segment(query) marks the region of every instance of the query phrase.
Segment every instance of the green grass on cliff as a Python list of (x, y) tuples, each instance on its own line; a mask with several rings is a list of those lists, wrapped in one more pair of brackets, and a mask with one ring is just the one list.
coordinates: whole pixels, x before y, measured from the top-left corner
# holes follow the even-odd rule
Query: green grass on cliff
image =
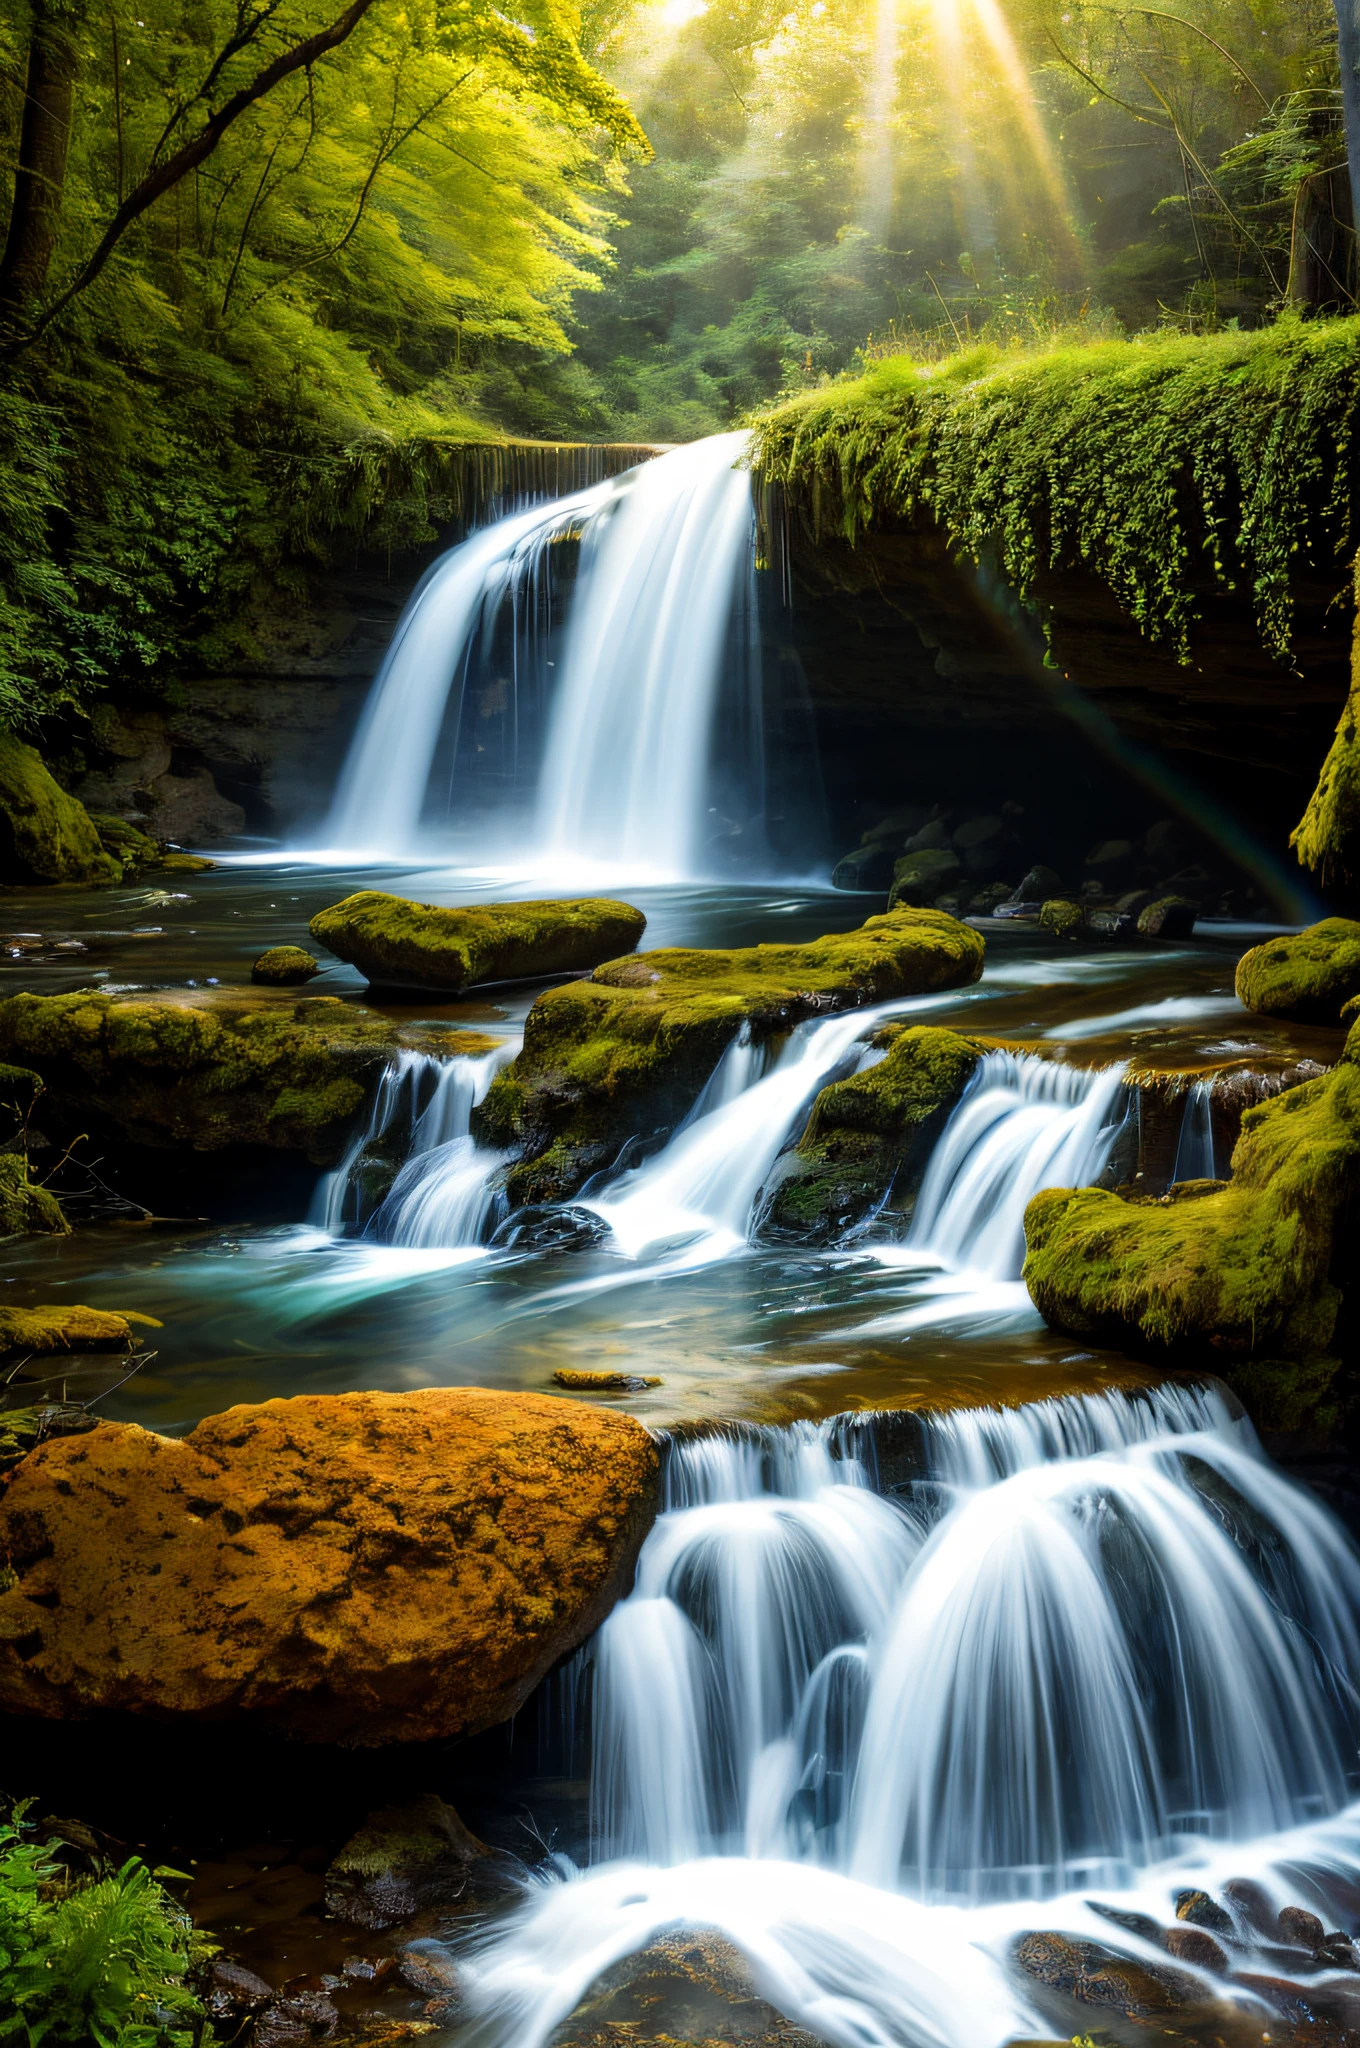
[(1024, 596), (1045, 567), (1085, 566), (1107, 581), (1144, 632), (1186, 654), (1198, 587), (1210, 575), (1225, 587), (1251, 589), (1264, 642), (1280, 655), (1289, 650), (1291, 573), (1303, 556), (1326, 574), (1354, 549), (1353, 512), (1358, 476), (1354, 423), (1360, 395), (1360, 319), (1307, 323), (1291, 318), (1263, 331), (1205, 336), (1161, 335), (1026, 351), (981, 346), (927, 366), (892, 357), (863, 376), (789, 401), (757, 421), (756, 473), (810, 511), (815, 528), (851, 539), (878, 521), (933, 517), (974, 560), (995, 548), (1007, 577)]

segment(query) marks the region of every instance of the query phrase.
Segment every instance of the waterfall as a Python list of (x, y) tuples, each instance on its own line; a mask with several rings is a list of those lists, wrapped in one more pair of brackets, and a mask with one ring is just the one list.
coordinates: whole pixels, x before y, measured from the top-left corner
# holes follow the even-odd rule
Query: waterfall
[[(339, 1167), (322, 1182), (313, 1215), (334, 1236), (349, 1222), (366, 1222), (364, 1235), (376, 1241), (414, 1249), (451, 1248), (481, 1243), (496, 1202), (490, 1183), (506, 1156), (477, 1147), (470, 1135), (470, 1115), (500, 1069), (516, 1056), (522, 1040), (511, 1037), (487, 1054), (443, 1058), (421, 1052), (403, 1051), (380, 1078), (363, 1132), (356, 1137)], [(391, 1138), (405, 1158), (370, 1217), (363, 1187), (365, 1163)]]
[(609, 511), (589, 524), (583, 546), (580, 579), (549, 736), (539, 799), (539, 839), (549, 859), (566, 863), (584, 858), (629, 872), (682, 878), (701, 871), (709, 749), (727, 638), (740, 578), (754, 574), (754, 514), (749, 476), (734, 468), (746, 449), (747, 435), (733, 432), (683, 447), (630, 473)]
[(749, 1955), (761, 1990), (789, 2019), (841, 2048), (987, 2048), (1043, 2032), (1004, 1959), (1015, 1934), (1037, 1925), (1110, 1941), (1086, 1894), (1172, 1922), (1175, 1890), (1249, 1873), (1277, 1899), (1314, 1903), (1309, 1869), (1357, 1870), (1360, 1809), (1346, 1809), (1360, 1720), (1360, 1557), (1325, 1509), (1268, 1464), (1234, 1404), (1213, 1385), (1064, 1398), (1033, 1407), (921, 1418), (917, 1474), (887, 1499), (872, 1487), (871, 1421), (746, 1431), (669, 1446), (665, 1508), (643, 1547), (634, 1587), (594, 1640), (594, 1870), (542, 1888), (464, 1964), (473, 2040), (540, 2048), (601, 1972), (676, 1922), (718, 1928)]
[(1211, 1083), (1199, 1082), (1192, 1085), (1187, 1094), (1172, 1177), (1173, 1182), (1216, 1178), (1217, 1174), (1213, 1125), (1213, 1088)]
[[(416, 852), (442, 734), (451, 733), (450, 802), (456, 814), (465, 809), (471, 775), (518, 848), (525, 836), (517, 811), (537, 779), (536, 822), (527, 830), (532, 860), (549, 872), (606, 867), (668, 878), (688, 878), (702, 866), (716, 789), (710, 787), (715, 726), (738, 606), (754, 575), (754, 519), (749, 476), (735, 469), (747, 437), (731, 433), (681, 447), (609, 481), (498, 521), (441, 557), (420, 584), (403, 614), (355, 733), (323, 832), (328, 847), (352, 856), (398, 859)], [(580, 555), (565, 641), (552, 665), (550, 565), (556, 546), (579, 538)], [(464, 693), (499, 641), (507, 607), (511, 623), (499, 673), (478, 700), (476, 741), (459, 748)], [(743, 779), (746, 807), (761, 805), (759, 704)], [(484, 761), (491, 710), (510, 727), (492, 772)], [(758, 690), (758, 655), (748, 635), (738, 651), (750, 691)]]

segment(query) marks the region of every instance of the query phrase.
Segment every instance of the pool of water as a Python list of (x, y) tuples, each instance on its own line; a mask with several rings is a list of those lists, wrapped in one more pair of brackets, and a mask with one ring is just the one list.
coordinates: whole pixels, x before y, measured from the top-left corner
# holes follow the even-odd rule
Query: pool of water
[[(231, 1404), (286, 1394), (458, 1384), (553, 1392), (556, 1369), (601, 1369), (661, 1383), (612, 1397), (653, 1424), (733, 1416), (770, 1421), (876, 1405), (1019, 1399), (1140, 1376), (1120, 1355), (1094, 1353), (1044, 1329), (1020, 1290), (940, 1289), (890, 1236), (824, 1252), (753, 1247), (697, 1267), (667, 1256), (627, 1259), (607, 1246), (572, 1252), (419, 1251), (331, 1238), (309, 1221), (316, 1175), (293, 1160), (239, 1166), (218, 1154), (173, 1161), (174, 1202), (167, 1202), (156, 1163), (138, 1163), (148, 1185), (124, 1188), (154, 1211), (207, 1220), (148, 1227), (105, 1221), (65, 1240), (27, 1239), (8, 1246), (5, 1299), (135, 1309), (164, 1322), (145, 1365), (119, 1386), (116, 1361), (65, 1360), (46, 1385), (101, 1396), (103, 1414), (178, 1429)], [(380, 886), (444, 904), (546, 893), (507, 873), (421, 869), (336, 873), (286, 862), (222, 866), (172, 887), (6, 892), (7, 992), (95, 986), (169, 993), (245, 987), (251, 960), (268, 945), (307, 942), (308, 917), (358, 887)], [(988, 968), (980, 984), (930, 1007), (929, 1018), (1086, 1067), (1127, 1059), (1140, 1071), (1236, 1066), (1265, 1069), (1336, 1057), (1341, 1033), (1298, 1029), (1248, 1015), (1232, 995), (1234, 962), (1259, 931), (1209, 926), (1190, 943), (1153, 950), (1086, 954), (1058, 949), (1031, 930), (988, 930)], [(623, 891), (648, 914), (647, 944), (742, 944), (850, 929), (881, 907), (881, 899), (816, 888), (714, 886)], [(382, 1003), (390, 1016), (466, 1023), (509, 1035), (522, 1021), (539, 985), (515, 984), (454, 1001)], [(332, 962), (308, 990), (362, 1000), (365, 986), (354, 969)]]

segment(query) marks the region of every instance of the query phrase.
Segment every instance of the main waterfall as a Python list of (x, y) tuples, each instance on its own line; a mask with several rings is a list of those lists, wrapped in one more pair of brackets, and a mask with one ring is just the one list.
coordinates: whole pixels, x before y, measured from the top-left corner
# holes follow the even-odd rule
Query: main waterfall
[[(754, 518), (749, 478), (739, 467), (747, 436), (734, 432), (678, 448), (607, 482), (502, 520), (453, 548), (426, 575), (403, 614), (356, 731), (322, 835), (335, 857), (402, 858), (427, 852), (435, 771), (454, 824), (464, 812), (479, 812), (479, 861), (514, 848), (516, 864), (571, 878), (607, 869), (637, 880), (689, 878), (705, 871), (715, 830), (757, 828), (763, 807), (759, 656), (754, 593)], [(745, 819), (713, 823), (734, 794), (732, 761), (714, 778), (715, 731), (725, 682), (736, 694), (729, 723), (738, 735), (735, 797)], [(560, 632), (554, 602), (555, 562), (567, 542), (580, 543), (574, 591)]]

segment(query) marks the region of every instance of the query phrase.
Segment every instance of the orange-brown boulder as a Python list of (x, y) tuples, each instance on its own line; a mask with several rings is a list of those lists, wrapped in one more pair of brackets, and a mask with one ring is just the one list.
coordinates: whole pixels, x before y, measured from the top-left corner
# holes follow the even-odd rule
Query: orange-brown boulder
[(548, 1396), (443, 1389), (278, 1399), (209, 1418), (180, 1440), (119, 1423), (41, 1445), (15, 1469), (0, 1499), (0, 1707), (2, 1711), (61, 1719), (107, 1708), (172, 1719), (257, 1718), (311, 1739), (363, 1744), (443, 1738), (484, 1728), (512, 1715), (551, 1665), (590, 1633), (629, 1586), (638, 1549), (656, 1510), (657, 1451), (646, 1431), (629, 1417)]

